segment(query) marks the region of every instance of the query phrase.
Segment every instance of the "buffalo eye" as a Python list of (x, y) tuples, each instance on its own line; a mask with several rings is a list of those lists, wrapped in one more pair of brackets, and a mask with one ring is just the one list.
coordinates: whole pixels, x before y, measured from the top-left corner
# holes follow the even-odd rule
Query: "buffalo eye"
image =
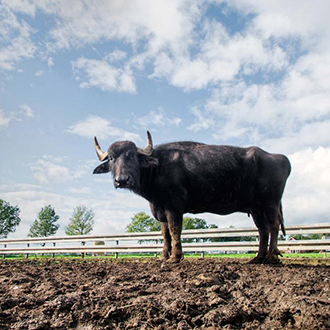
[(108, 159), (109, 161), (113, 161), (113, 157), (110, 155), (108, 155)]
[(129, 159), (133, 158), (134, 157), (134, 153), (130, 151), (126, 153), (126, 157)]

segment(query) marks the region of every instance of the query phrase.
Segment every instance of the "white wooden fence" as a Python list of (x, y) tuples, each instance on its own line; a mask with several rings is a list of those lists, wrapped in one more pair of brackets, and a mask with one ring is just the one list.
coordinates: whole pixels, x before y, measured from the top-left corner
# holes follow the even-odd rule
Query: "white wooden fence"
[[(144, 232), (140, 233), (129, 233), (106, 235), (92, 235), (74, 236), (26, 238), (18, 239), (0, 239), (0, 254), (4, 257), (6, 255), (23, 254), (27, 256), (30, 254), (52, 254), (81, 253), (83, 257), (86, 253), (99, 254), (109, 253), (114, 254), (117, 258), (119, 253), (158, 253), (162, 251), (162, 245), (160, 241), (162, 238), (161, 232)], [(254, 228), (215, 228), (217, 229), (191, 230), (184, 230), (182, 233), (182, 239), (195, 239), (197, 243), (183, 243), (183, 252), (198, 252), (204, 254), (204, 252), (226, 252), (249, 251), (254, 252), (258, 251), (258, 231)], [(279, 249), (284, 252), (305, 251), (325, 251), (330, 250), (330, 240), (325, 237), (330, 234), (330, 223), (321, 223), (321, 224), (290, 226), (286, 227), (287, 240), (279, 240)], [(222, 238), (245, 237), (252, 236), (257, 239), (253, 241), (203, 242), (211, 238)], [(287, 238), (296, 234), (321, 234), (323, 239), (313, 240), (291, 240)], [(136, 242), (144, 241), (140, 244)]]

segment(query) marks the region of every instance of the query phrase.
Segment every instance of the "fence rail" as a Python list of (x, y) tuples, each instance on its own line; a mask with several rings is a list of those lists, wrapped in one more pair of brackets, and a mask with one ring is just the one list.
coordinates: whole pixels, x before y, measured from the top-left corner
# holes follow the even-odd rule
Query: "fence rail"
[[(106, 235), (91, 235), (29, 238), (13, 239), (0, 239), (0, 255), (17, 254), (50, 254), (77, 253), (85, 254), (88, 253), (98, 254), (103, 253), (113, 253), (117, 257), (119, 253), (157, 253), (162, 251), (162, 244), (158, 243), (152, 244), (145, 241), (151, 240), (156, 242), (162, 240), (161, 232), (149, 232), (145, 233), (129, 233)], [(218, 229), (184, 230), (182, 233), (182, 239), (188, 239), (205, 240), (211, 238), (255, 237), (256, 241), (201, 242), (183, 244), (183, 252), (198, 252), (202, 253), (212, 251), (217, 252), (234, 251), (249, 251), (254, 252), (258, 251), (258, 231), (254, 228), (216, 228)], [(278, 245), (280, 250), (285, 252), (322, 250), (323, 251), (330, 250), (330, 239), (326, 239), (326, 235), (330, 235), (330, 223), (322, 223), (321, 224), (294, 226), (288, 226), (286, 229), (287, 236), (298, 234), (321, 234), (323, 239), (313, 240), (280, 240)], [(127, 242), (131, 240), (131, 244), (120, 244), (120, 242)], [(137, 244), (136, 241), (143, 241), (143, 244)], [(80, 243), (80, 245), (72, 245), (72, 244)]]

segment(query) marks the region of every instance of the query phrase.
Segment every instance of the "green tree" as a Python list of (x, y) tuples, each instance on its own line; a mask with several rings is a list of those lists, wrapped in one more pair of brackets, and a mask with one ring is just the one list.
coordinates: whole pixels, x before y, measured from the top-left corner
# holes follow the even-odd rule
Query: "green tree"
[(8, 234), (15, 231), (17, 226), (20, 224), (21, 220), (19, 216), (20, 210), (18, 206), (12, 206), (7, 202), (1, 199), (0, 200), (0, 238), (6, 238)]
[[(160, 222), (155, 219), (144, 212), (141, 212), (134, 214), (129, 225), (126, 226), (126, 232), (142, 232), (159, 231), (161, 230), (161, 226)], [(140, 244), (145, 241), (154, 241), (152, 240), (141, 240), (137, 242)], [(157, 244), (157, 239), (156, 242)]]
[(296, 240), (315, 240), (320, 239), (322, 238), (322, 234), (296, 234), (294, 235), (290, 235), (290, 237), (294, 238)]
[[(188, 217), (184, 217), (183, 220), (182, 228), (183, 230), (196, 229), (207, 229), (210, 227), (204, 219)], [(194, 240), (197, 242), (201, 239), (183, 239), (182, 242), (185, 243), (190, 243), (194, 241)]]
[(161, 226), (160, 222), (155, 219), (144, 212), (140, 212), (135, 214), (134, 214), (129, 224), (126, 228), (126, 232), (144, 232), (155, 231), (159, 231), (161, 230)]
[[(135, 214), (132, 218), (130, 223), (126, 228), (126, 232), (142, 232), (159, 231), (161, 230), (161, 226), (160, 222), (155, 219), (144, 212), (140, 212)], [(209, 226), (204, 219), (188, 217), (184, 217), (182, 227), (183, 230), (194, 229), (198, 229), (219, 228), (213, 224)], [(193, 242), (195, 239), (183, 239), (182, 241), (186, 243)], [(139, 241), (140, 244), (143, 241)]]
[(205, 229), (209, 228), (208, 224), (207, 223), (204, 219), (187, 217), (184, 217), (183, 220), (183, 230), (194, 229)]
[(92, 232), (94, 223), (94, 215), (95, 215), (92, 209), (89, 209), (85, 206), (78, 205), (74, 210), (69, 223), (66, 227), (65, 230), (65, 234), (68, 235), (86, 235)]
[(31, 226), (29, 232), (28, 237), (45, 237), (53, 235), (58, 231), (59, 225), (55, 223), (58, 221), (59, 217), (55, 212), (54, 208), (50, 205), (48, 205), (41, 209), (41, 210), (38, 214), (37, 218)]

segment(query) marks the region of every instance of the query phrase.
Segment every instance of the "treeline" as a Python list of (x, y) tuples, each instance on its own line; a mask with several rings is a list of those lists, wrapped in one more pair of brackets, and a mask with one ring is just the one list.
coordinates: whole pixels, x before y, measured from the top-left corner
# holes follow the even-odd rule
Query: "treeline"
[[(56, 213), (54, 207), (49, 205), (42, 208), (41, 209), (36, 218), (30, 227), (27, 237), (45, 237), (55, 235), (59, 228), (59, 224), (57, 223), (60, 217)], [(89, 209), (85, 206), (78, 205), (73, 211), (68, 224), (65, 228), (65, 235), (86, 235), (92, 232), (94, 224), (94, 213), (92, 209)], [(20, 210), (18, 206), (13, 206), (9, 203), (0, 199), (0, 238), (6, 238), (8, 234), (14, 232), (21, 222), (20, 214)]]
[[(144, 212), (140, 212), (135, 214), (132, 218), (130, 224), (126, 228), (126, 232), (138, 232), (161, 231), (161, 224), (155, 219)], [(214, 224), (208, 224), (204, 219), (188, 217), (183, 217), (183, 230), (194, 229), (205, 229), (218, 228), (218, 226)], [(255, 236), (242, 236), (240, 237), (227, 237), (211, 238), (206, 241), (213, 242), (243, 241), (255, 241)], [(297, 240), (307, 240), (309, 239), (314, 240), (322, 238), (322, 234), (297, 234), (295, 235), (290, 235), (290, 238)], [(200, 239), (183, 239), (182, 242), (188, 243), (193, 242), (198, 242)], [(234, 228), (234, 226), (230, 226), (230, 228)]]
[[(161, 230), (161, 226), (160, 222), (155, 219), (144, 212), (140, 212), (135, 214), (132, 218), (130, 224), (126, 228), (126, 232), (140, 232), (159, 231)], [(187, 216), (183, 218), (182, 230), (197, 229), (207, 229), (218, 228), (218, 226), (214, 224), (209, 224), (203, 219), (195, 217), (189, 217)], [(183, 244), (184, 243), (199, 242), (200, 240), (212, 242), (240, 241), (254, 241), (256, 237), (250, 236), (244, 237), (224, 237), (205, 239), (182, 239)], [(144, 241), (138, 241), (141, 243)], [(230, 227), (233, 228), (233, 226)]]

